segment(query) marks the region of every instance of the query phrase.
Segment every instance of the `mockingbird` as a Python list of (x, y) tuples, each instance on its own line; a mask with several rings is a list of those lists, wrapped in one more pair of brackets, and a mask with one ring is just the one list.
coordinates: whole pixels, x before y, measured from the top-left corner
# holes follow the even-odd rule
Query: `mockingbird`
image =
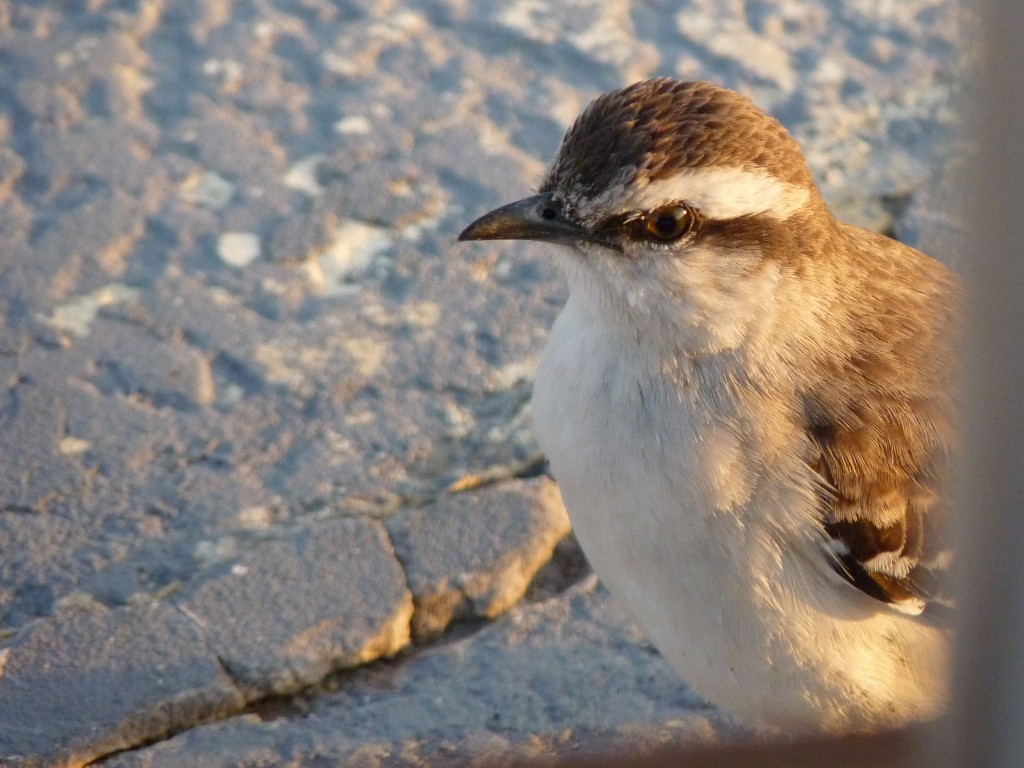
[(950, 564), (941, 485), (954, 439), (952, 404), (959, 287), (957, 278), (934, 259), (884, 236), (837, 221), (823, 201), (797, 144), (782, 126), (741, 95), (709, 83), (655, 79), (603, 95), (588, 107), (568, 132), (537, 194), (490, 212), (468, 226), (459, 240), (526, 239), (548, 242), (570, 285), (568, 300), (553, 328), (537, 374), (533, 400), (535, 432), (558, 480), (578, 538), (600, 578), (635, 617), (673, 667), (708, 700), (750, 721), (796, 730), (864, 729), (935, 716), (947, 701), (948, 630), (943, 623), (935, 576)]

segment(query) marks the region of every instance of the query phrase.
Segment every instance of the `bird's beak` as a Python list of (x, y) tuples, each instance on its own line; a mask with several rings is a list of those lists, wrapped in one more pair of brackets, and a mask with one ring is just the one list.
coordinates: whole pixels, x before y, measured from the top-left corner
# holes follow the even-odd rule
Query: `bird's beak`
[(592, 239), (588, 232), (563, 216), (561, 207), (554, 202), (552, 193), (548, 192), (523, 199), (498, 208), (481, 216), (464, 229), (458, 237), (458, 241), (481, 240), (531, 240), (571, 244)]

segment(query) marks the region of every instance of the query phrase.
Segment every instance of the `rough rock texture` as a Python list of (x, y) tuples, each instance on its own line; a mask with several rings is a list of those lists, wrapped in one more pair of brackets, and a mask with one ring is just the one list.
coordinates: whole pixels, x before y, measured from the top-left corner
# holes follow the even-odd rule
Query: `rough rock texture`
[(31, 765), (79, 765), (89, 760), (239, 709), (245, 701), (205, 642), (201, 631), (188, 617), (169, 604), (151, 603), (113, 610), (94, 604), (71, 605), (50, 618), (27, 629), (4, 652), (3, 680), (0, 689), (0, 753), (8, 763)]
[[(412, 0), (399, 2), (93, 0), (87, 3), (0, 3), (0, 655), (0, 764), (75, 765), (123, 749), (117, 761), (157, 761), (185, 744), (210, 744), (183, 761), (315, 764), (319, 744), (340, 761), (386, 762), (378, 750), (425, 761), (434, 747), (464, 755), (502, 745), (565, 744), (591, 739), (702, 738), (734, 729), (694, 704), (684, 684), (665, 673), (619, 677), (625, 696), (637, 697), (635, 716), (590, 716), (612, 696), (603, 681), (615, 654), (564, 650), (611, 642), (629, 659), (655, 657), (603, 596), (591, 622), (564, 591), (581, 573), (564, 542), (528, 604), (494, 625), (480, 624), (516, 601), (565, 528), (564, 513), (538, 475), (541, 459), (530, 434), (528, 398), (535, 364), (565, 290), (539, 246), (452, 244), (471, 217), (531, 190), (572, 117), (597, 93), (645, 76), (712, 78), (749, 94), (782, 119), (802, 142), (826, 196), (841, 216), (926, 244), (955, 221), (926, 191), (951, 185), (943, 170), (962, 150), (957, 124), (959, 75), (972, 53), (957, 0), (598, 2)], [(552, 708), (526, 696), (506, 706), (508, 691), (547, 678)], [(393, 660), (353, 674), (336, 671), (394, 653), (410, 637), (418, 638)], [(430, 705), (445, 690), (458, 690), (459, 706)], [(258, 714), (189, 730), (247, 709)]]
[(203, 630), (208, 646), (249, 701), (270, 694), (289, 693), (316, 682), (330, 672), (395, 654), (409, 642), (409, 629), (413, 608), (403, 572), (380, 521), (359, 519), (323, 520), (286, 538), (240, 546), (238, 553), (172, 602)]
[(297, 711), (253, 714), (198, 728), (162, 743), (100, 763), (107, 768), (166, 768), (190, 765), (208, 766), (302, 764), (316, 757), (336, 766), (393, 765), (429, 765), (474, 758), (548, 757), (592, 744), (653, 746), (669, 740), (702, 741), (735, 727), (682, 686), (662, 658), (623, 617), (593, 576), (545, 602), (523, 604), (472, 636), (425, 650), (399, 663), (375, 665), (332, 681), (334, 690), (294, 702)]
[[(152, 597), (130, 597), (128, 605), (109, 608), (82, 591), (66, 597), (53, 615), (27, 624), (0, 653), (0, 756), (27, 764), (75, 765), (239, 710), (250, 703), (274, 695), (293, 694), (336, 671), (394, 655), (410, 642), (410, 633), (438, 634), (454, 619), (492, 618), (517, 602), (570, 526), (554, 482), (542, 477), (441, 498), (427, 507), (400, 511), (387, 521), (401, 547), (398, 557), (383, 522), (368, 517), (308, 519), (295, 530), (250, 531), (199, 543), (197, 556), (207, 564), (201, 575)], [(112, 575), (98, 592), (110, 599), (121, 580)]]
[(570, 524), (556, 486), (548, 477), (527, 480), (514, 480), (497, 487), (440, 497), (429, 506), (398, 512), (386, 521), (398, 556), (405, 569), (416, 607), (412, 620), (413, 637), (424, 640), (442, 632), (454, 620), (478, 617), (493, 618), (517, 603), (541, 566), (548, 561), (558, 541), (570, 531)]
[(329, 520), (285, 538), (241, 546), (225, 545), (224, 562), (182, 594), (110, 609), (80, 594), (52, 616), (29, 625), (3, 652), (5, 662), (0, 684), (0, 754), (74, 764), (240, 709), (248, 702), (269, 694), (293, 693), (336, 670), (394, 654), (408, 643), (412, 601), (403, 573), (380, 521), (357, 519)]

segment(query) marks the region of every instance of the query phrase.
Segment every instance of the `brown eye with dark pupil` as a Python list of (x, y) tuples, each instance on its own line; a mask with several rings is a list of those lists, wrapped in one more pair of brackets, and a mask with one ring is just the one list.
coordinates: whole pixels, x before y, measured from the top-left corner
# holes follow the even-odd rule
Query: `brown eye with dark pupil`
[(646, 217), (646, 229), (648, 234), (659, 240), (666, 241), (677, 239), (689, 231), (692, 224), (692, 219), (690, 211), (686, 207), (675, 205), (660, 207), (652, 212)]

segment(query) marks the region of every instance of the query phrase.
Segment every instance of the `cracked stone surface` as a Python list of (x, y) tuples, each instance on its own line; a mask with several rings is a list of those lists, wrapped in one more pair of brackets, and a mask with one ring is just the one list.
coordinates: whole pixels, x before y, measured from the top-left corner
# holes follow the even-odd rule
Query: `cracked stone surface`
[[(167, 768), (184, 765), (208, 766), (302, 764), (317, 758), (338, 766), (431, 765), (502, 759), (507, 766), (516, 758), (537, 760), (570, 753), (586, 746), (658, 745), (670, 740), (695, 742), (713, 739), (722, 733), (742, 733), (734, 724), (678, 684), (673, 672), (615, 605), (593, 576), (545, 601), (522, 604), (471, 637), (427, 649), (404, 662), (374, 665), (333, 681), (330, 691), (296, 702), (291, 710), (241, 716), (191, 730), (164, 742), (99, 763), (106, 768)], [(494, 691), (482, 702), (479, 690)]]
[(169, 604), (154, 603), (116, 610), (93, 604), (73, 605), (23, 632), (14, 644), (4, 649), (2, 691), (0, 695), (0, 753), (9, 764), (74, 765), (217, 716), (227, 715), (244, 705), (244, 699), (206, 644), (201, 632), (189, 618)]
[[(524, 244), (453, 245), (471, 217), (531, 190), (570, 122), (592, 96), (644, 76), (712, 78), (753, 96), (796, 134), (831, 206), (843, 217), (923, 245), (956, 263), (957, 163), (967, 153), (958, 126), (962, 73), (972, 57), (970, 20), (955, 0), (573, 2), (420, 0), (406, 2), (92, 0), (88, 3), (0, 3), (0, 733), (0, 764), (78, 766), (120, 750), (123, 764), (274, 763), (316, 764), (319, 745), (341, 763), (428, 762), (433, 749), (457, 755), (644, 739), (729, 737), (733, 724), (703, 708), (669, 672), (599, 589), (570, 586), (581, 577), (560, 507), (530, 431), (529, 394), (536, 362), (565, 290), (541, 247)], [(619, 695), (634, 703), (593, 714)]]
[(494, 618), (516, 603), (542, 565), (550, 558), (555, 546), (570, 530), (569, 520), (554, 482), (545, 477), (514, 481), (496, 487), (444, 496), (426, 507), (398, 512), (386, 521), (397, 554), (405, 569), (416, 606), (410, 629), (416, 639), (427, 639), (444, 631), (453, 620), (479, 617)]
[[(156, 598), (128, 596), (126, 605), (111, 608), (97, 601), (96, 593), (114, 603), (119, 581), (114, 575), (93, 594), (78, 591), (64, 600), (54, 615), (29, 623), (3, 650), (0, 678), (0, 754), (27, 764), (75, 765), (237, 711), (260, 698), (296, 693), (335, 672), (396, 654), (410, 642), (411, 633), (421, 638), (439, 633), (454, 619), (494, 618), (517, 602), (570, 527), (554, 482), (541, 476), (441, 497), (426, 507), (397, 511), (386, 523), (366, 516), (306, 520), (299, 528), (257, 529), (198, 543), (196, 557), (207, 564), (202, 574)], [(78, 717), (81, 701), (89, 701), (89, 719)], [(251, 522), (265, 522), (260, 511), (249, 510)], [(129, 574), (120, 577), (135, 586)]]
[(357, 518), (323, 521), (284, 538), (238, 545), (238, 553), (180, 596), (170, 600), (202, 629), (211, 653), (220, 661), (248, 702), (266, 695), (294, 692), (323, 678), (327, 673), (395, 654), (409, 642), (409, 629), (413, 608), (404, 573), (380, 521)]

